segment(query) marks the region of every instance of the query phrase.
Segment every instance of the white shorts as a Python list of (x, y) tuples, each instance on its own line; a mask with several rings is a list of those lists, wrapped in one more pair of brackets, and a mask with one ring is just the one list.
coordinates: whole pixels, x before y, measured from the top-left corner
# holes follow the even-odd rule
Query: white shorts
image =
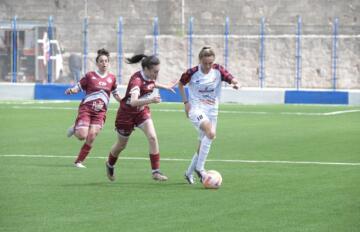
[(203, 110), (196, 108), (198, 109), (190, 110), (189, 114), (189, 118), (193, 125), (197, 130), (199, 132), (199, 136), (198, 137), (200, 141), (205, 135), (205, 133), (200, 129), (200, 125), (204, 122), (206, 121), (210, 121), (211, 122), (213, 131), (216, 132), (217, 120), (217, 115), (211, 115)]

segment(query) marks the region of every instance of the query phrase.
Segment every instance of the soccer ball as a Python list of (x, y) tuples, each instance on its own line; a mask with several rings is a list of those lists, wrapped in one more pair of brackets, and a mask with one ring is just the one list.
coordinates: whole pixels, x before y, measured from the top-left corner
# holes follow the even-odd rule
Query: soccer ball
[(221, 186), (222, 182), (222, 177), (220, 173), (218, 171), (214, 170), (208, 170), (210, 171), (206, 171), (206, 173), (203, 178), (202, 183), (203, 181), (203, 186), (207, 189), (217, 189)]

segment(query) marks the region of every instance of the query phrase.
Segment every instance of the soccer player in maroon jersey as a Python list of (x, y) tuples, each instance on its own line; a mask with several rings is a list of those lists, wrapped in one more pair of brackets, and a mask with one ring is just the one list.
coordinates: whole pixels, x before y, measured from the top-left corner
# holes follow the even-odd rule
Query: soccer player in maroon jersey
[(89, 72), (78, 82), (76, 86), (66, 89), (65, 94), (74, 94), (85, 90), (86, 95), (79, 105), (78, 114), (74, 125), (69, 128), (67, 136), (70, 137), (74, 135), (80, 140), (85, 140), (85, 142), (81, 148), (79, 153), (75, 161), (75, 167), (82, 168), (86, 167), (82, 164), (90, 151), (93, 143), (96, 137), (102, 128), (106, 118), (107, 107), (110, 99), (110, 93), (112, 93), (115, 99), (119, 102), (121, 101), (117, 88), (116, 77), (108, 71), (109, 65), (109, 52), (103, 48), (97, 51), (96, 63), (98, 70)]
[(147, 56), (142, 54), (140, 55), (136, 55), (126, 60), (131, 64), (141, 62), (142, 70), (133, 74), (129, 81), (125, 95), (121, 101), (117, 114), (115, 125), (118, 137), (116, 142), (112, 147), (106, 163), (107, 175), (110, 181), (115, 181), (114, 166), (120, 154), (125, 148), (128, 142), (130, 136), (135, 126), (141, 129), (147, 137), (149, 145), (149, 154), (152, 171), (152, 179), (160, 181), (166, 181), (168, 178), (160, 172), (160, 157), (158, 141), (154, 125), (150, 114), (149, 104), (156, 104), (161, 102), (160, 96), (150, 96), (153, 92), (154, 88), (161, 88), (166, 89), (175, 93), (173, 88), (177, 83), (168, 86), (155, 82), (157, 78), (160, 68), (160, 60), (155, 56)]

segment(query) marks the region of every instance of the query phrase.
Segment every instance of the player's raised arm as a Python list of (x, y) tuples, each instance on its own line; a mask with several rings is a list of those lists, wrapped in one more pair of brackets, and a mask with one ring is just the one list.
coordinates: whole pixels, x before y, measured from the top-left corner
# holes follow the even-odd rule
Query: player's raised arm
[(76, 85), (74, 86), (69, 88), (65, 90), (65, 93), (66, 95), (75, 94), (81, 91), (80, 90), (80, 89), (78, 85)]
[(187, 98), (185, 91), (184, 86), (181, 81), (178, 84), (179, 91), (182, 98), (182, 100), (184, 104), (186, 116), (188, 117), (188, 116), (191, 106)]
[(235, 78), (234, 77), (231, 81), (232, 88), (237, 89), (239, 89), (240, 88), (238, 80)]
[(155, 82), (155, 87), (158, 88), (165, 89), (174, 93), (176, 93), (176, 91), (174, 89), (178, 83), (180, 81), (176, 80), (174, 81), (173, 81), (169, 84), (168, 85), (159, 83), (157, 82)]
[(115, 92), (117, 93), (113, 93), (113, 97), (119, 102), (121, 102), (121, 98), (122, 99), (119, 93), (120, 92)]

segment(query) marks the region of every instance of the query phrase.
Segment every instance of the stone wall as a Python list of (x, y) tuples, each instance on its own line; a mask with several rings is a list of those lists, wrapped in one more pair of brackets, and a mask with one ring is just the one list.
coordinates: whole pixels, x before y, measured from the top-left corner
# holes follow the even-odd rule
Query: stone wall
[[(295, 87), (295, 38), (280, 35), (295, 35), (297, 16), (302, 16), (303, 22), (302, 59), (302, 75), (301, 88), (332, 88), (331, 56), (332, 48), (332, 23), (337, 16), (340, 23), (338, 50), (337, 88), (360, 88), (360, 1), (356, 0), (339, 1), (335, 0), (319, 0), (315, 1), (305, 0), (296, 1), (288, 0), (154, 0), (100, 0), (0, 0), (0, 20), (3, 24), (9, 22), (16, 14), (20, 22), (41, 22), (46, 25), (48, 16), (53, 15), (57, 38), (65, 49), (64, 58), (73, 53), (82, 54), (82, 24), (85, 14), (89, 19), (89, 69), (94, 69), (95, 50), (104, 47), (112, 52), (112, 70), (116, 73), (116, 53), (117, 49), (116, 34), (118, 17), (123, 16), (124, 27), (123, 48), (126, 56), (136, 53), (152, 53), (152, 31), (154, 18), (158, 16), (160, 29), (159, 46), (159, 54), (162, 61), (161, 81), (165, 82), (178, 78), (188, 66), (186, 30), (190, 16), (194, 17), (194, 26), (193, 65), (197, 62), (197, 54), (202, 45), (210, 45), (216, 50), (218, 63), (223, 64), (224, 44), (223, 38), (225, 17), (230, 18), (229, 62), (228, 67), (231, 72), (240, 79), (244, 86), (258, 86), (259, 58), (259, 23), (261, 17), (265, 17), (266, 35), (280, 36), (276, 38), (265, 38), (265, 87)], [(140, 66), (123, 64), (122, 83), (126, 84), (129, 75)]]
[[(265, 76), (264, 87), (296, 88), (296, 63), (295, 38), (291, 37), (289, 38), (269, 38), (265, 40), (265, 58), (264, 62), (265, 70)], [(300, 88), (326, 88), (331, 89), (333, 86), (331, 59), (332, 51), (332, 40), (330, 36), (329, 38), (303, 38), (302, 43), (302, 71), (301, 75)], [(229, 48), (228, 69), (232, 74), (238, 78), (244, 87), (259, 87), (259, 38), (246, 38), (233, 36), (229, 38)], [(336, 76), (337, 74), (336, 88), (345, 89), (360, 89), (360, 62), (359, 58), (360, 44), (360, 37), (355, 38), (339, 38), (338, 45), (338, 54)], [(159, 38), (159, 56), (162, 62), (161, 79), (165, 81), (179, 78), (182, 72), (190, 66), (188, 64), (189, 58), (186, 52), (187, 48), (187, 39), (182, 37), (175, 37), (165, 36)], [(224, 38), (220, 36), (219, 37), (197, 38), (193, 37), (193, 65), (196, 65), (198, 61), (197, 55), (203, 45), (210, 45), (215, 51), (217, 55), (216, 62), (224, 65), (225, 61), (224, 54)], [(153, 37), (147, 37), (146, 43), (148, 48), (151, 48)], [(127, 73), (130, 69), (129, 65), (124, 64), (124, 70), (125, 76), (131, 73)], [(146, 53), (151, 53), (151, 49), (149, 49)]]

